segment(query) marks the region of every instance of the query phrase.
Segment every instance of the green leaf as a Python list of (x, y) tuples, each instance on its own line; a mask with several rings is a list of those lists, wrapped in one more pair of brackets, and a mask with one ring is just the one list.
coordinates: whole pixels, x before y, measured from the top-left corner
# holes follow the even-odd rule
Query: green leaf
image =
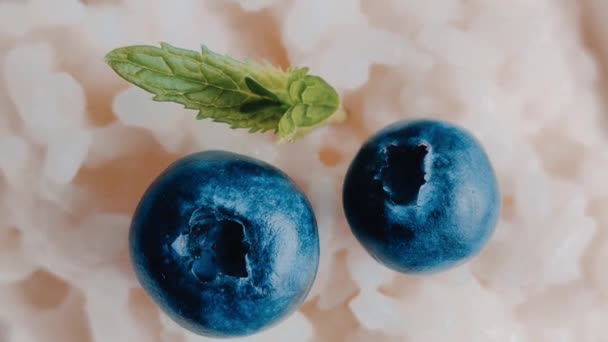
[(325, 122), (331, 116), (337, 112), (340, 107), (340, 101), (337, 92), (327, 83), (319, 77), (308, 75), (301, 75), (298, 77), (292, 77), (289, 82), (288, 87), (288, 93), (292, 102), (294, 104), (285, 114), (279, 122), (279, 136), (288, 141), (292, 141), (304, 135)]
[(261, 96), (276, 102), (280, 102), (281, 101), (277, 95), (268, 89), (252, 78), (247, 76), (246, 78), (245, 76), (245, 82), (247, 86), (251, 91), (257, 95)]
[(148, 46), (129, 46), (116, 49), (107, 54), (105, 60), (116, 73), (129, 82), (153, 94), (153, 100), (179, 103), (187, 108), (199, 111), (196, 119), (207, 119), (228, 124), (233, 128), (246, 128), (253, 132), (273, 130), (283, 140), (291, 141), (323, 123), (341, 108), (337, 92), (320, 77), (308, 75), (308, 68), (292, 68), (285, 71), (268, 64), (256, 63), (252, 61), (241, 61), (215, 53), (203, 46), (200, 53), (175, 47), (161, 42), (160, 47)]

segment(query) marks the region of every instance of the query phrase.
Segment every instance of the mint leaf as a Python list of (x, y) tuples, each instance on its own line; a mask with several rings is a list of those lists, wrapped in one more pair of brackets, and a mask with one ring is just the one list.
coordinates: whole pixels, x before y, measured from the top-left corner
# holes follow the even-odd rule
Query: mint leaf
[(129, 46), (116, 49), (107, 54), (105, 60), (116, 73), (129, 82), (155, 95), (153, 100), (179, 103), (187, 108), (199, 111), (196, 119), (207, 119), (228, 124), (233, 128), (246, 128), (253, 132), (273, 131), (283, 140), (292, 141), (327, 121), (327, 119), (339, 110), (340, 104), (337, 92), (320, 77), (308, 75), (308, 68), (294, 68), (284, 71), (269, 64), (262, 64), (251, 61), (239, 61), (230, 57), (217, 54), (204, 47), (198, 52), (177, 48), (162, 42), (160, 47), (148, 46)]
[(247, 86), (251, 91), (257, 95), (268, 98), (269, 99), (277, 102), (281, 102), (278, 96), (270, 90), (265, 88), (265, 87), (252, 78), (247, 76), (246, 78), (245, 76), (245, 82)]
[(288, 85), (288, 92), (291, 101), (294, 105), (284, 115), (279, 122), (279, 135), (288, 141), (292, 141), (297, 138), (306, 134), (311, 130), (325, 122), (327, 118), (337, 112), (340, 106), (339, 96), (335, 90), (320, 77), (303, 74), (298, 74), (290, 78)]

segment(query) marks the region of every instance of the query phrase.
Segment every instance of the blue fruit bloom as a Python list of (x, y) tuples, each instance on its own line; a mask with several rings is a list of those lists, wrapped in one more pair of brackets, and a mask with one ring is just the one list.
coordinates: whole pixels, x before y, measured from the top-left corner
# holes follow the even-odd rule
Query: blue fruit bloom
[(500, 210), (500, 195), (495, 174), (486, 154), (478, 141), (463, 129), (447, 123), (427, 120), (401, 121), (385, 128), (370, 138), (359, 151), (350, 166), (345, 179), (343, 191), (343, 202), (345, 214), (355, 236), (374, 258), (391, 269), (405, 273), (437, 272), (462, 263), (479, 252), (492, 235)]
[(228, 337), (249, 335), (275, 324), (298, 308), (308, 293), (316, 275), (319, 257), (319, 243), (316, 221), (310, 204), (304, 195), (284, 173), (264, 162), (228, 152), (208, 151), (187, 156), (168, 167), (151, 185), (144, 195), (134, 215), (130, 233), (131, 256), (136, 275), (142, 286), (163, 311), (182, 326), (198, 334), (216, 337)]

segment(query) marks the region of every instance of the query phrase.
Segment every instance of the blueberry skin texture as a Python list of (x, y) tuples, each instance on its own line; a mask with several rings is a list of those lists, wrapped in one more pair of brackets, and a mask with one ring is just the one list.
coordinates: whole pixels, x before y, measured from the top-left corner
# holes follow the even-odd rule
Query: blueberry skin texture
[(134, 215), (130, 232), (130, 251), (135, 273), (142, 286), (161, 309), (183, 327), (197, 334), (212, 337), (232, 337), (250, 335), (274, 325), (297, 309), (305, 299), (315, 279), (319, 258), (319, 244), (316, 220), (310, 204), (306, 197), (283, 172), (264, 162), (236, 154), (220, 151), (206, 151), (188, 156), (173, 163), (152, 183), (142, 198)]
[(478, 253), (491, 237), (500, 213), (500, 193), (495, 174), (487, 155), (478, 141), (464, 129), (444, 122), (425, 120), (400, 121), (383, 129), (371, 137), (361, 148), (353, 160), (346, 175), (343, 190), (343, 204), (346, 217), (353, 233), (369, 253), (379, 262), (394, 270), (404, 273), (435, 273), (463, 263)]

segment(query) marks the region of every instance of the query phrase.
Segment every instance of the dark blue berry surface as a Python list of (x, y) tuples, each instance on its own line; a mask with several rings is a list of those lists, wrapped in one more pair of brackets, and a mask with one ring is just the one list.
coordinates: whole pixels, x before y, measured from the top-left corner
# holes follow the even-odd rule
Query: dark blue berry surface
[(142, 286), (163, 311), (182, 326), (198, 334), (216, 337), (245, 336), (272, 326), (296, 310), (306, 297), (315, 278), (319, 257), (319, 243), (316, 222), (310, 204), (304, 195), (286, 175), (269, 164), (248, 157), (221, 151), (209, 151), (190, 155), (172, 164), (156, 179), (143, 196), (134, 216), (130, 233), (131, 256), (136, 274)]
[(361, 148), (352, 162), (346, 176), (343, 191), (344, 210), (351, 229), (360, 242), (375, 259), (394, 270), (406, 273), (425, 273), (441, 271), (462, 263), (478, 253), (490, 238), (494, 230), (500, 210), (500, 195), (496, 177), (490, 162), (480, 143), (468, 132), (461, 128), (444, 122), (425, 120), (401, 121), (385, 128), (370, 138)]

